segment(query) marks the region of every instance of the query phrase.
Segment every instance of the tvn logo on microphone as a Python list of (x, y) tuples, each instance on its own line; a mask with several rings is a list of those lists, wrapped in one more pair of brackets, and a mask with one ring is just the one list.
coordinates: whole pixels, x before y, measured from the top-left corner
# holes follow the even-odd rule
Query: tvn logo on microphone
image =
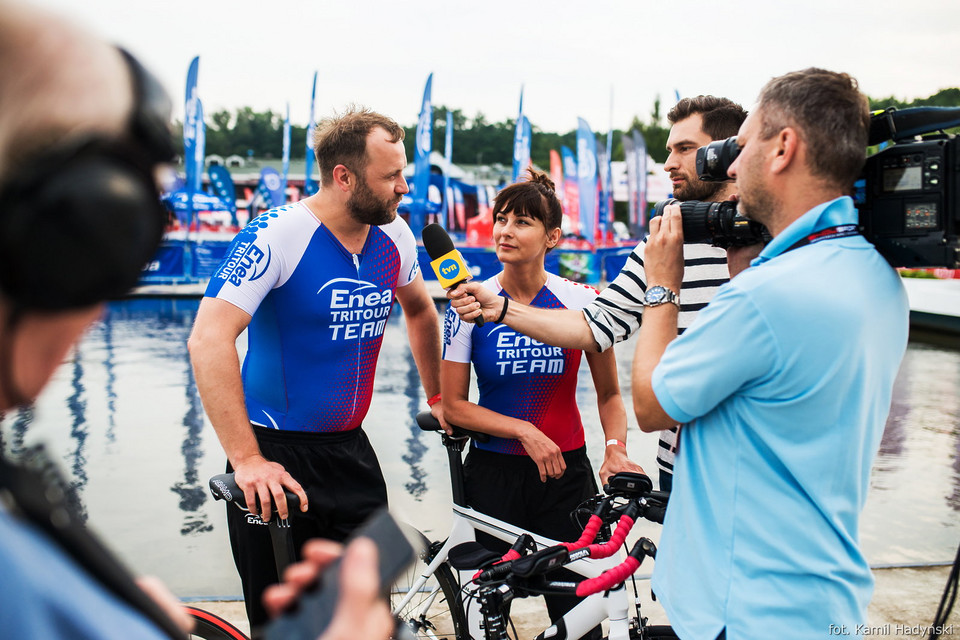
[(470, 279), (471, 275), (458, 251), (455, 249), (430, 262), (431, 267), (437, 276), (439, 283), (444, 289), (448, 289), (461, 282)]

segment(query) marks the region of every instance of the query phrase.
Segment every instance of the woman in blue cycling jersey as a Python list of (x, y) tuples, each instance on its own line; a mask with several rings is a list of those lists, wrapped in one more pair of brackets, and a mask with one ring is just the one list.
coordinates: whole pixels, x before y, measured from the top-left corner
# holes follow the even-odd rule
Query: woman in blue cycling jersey
[[(481, 327), (462, 321), (453, 309), (448, 309), (445, 319), (441, 385), (445, 416), (453, 416), (457, 425), (491, 435), (488, 443), (473, 442), (464, 465), (467, 503), (479, 511), (533, 532), (561, 541), (576, 541), (581, 531), (569, 514), (584, 500), (596, 494), (597, 487), (585, 447), (584, 430), (575, 396), (582, 351), (545, 345), (494, 321)], [(505, 187), (494, 200), (493, 241), (503, 270), (483, 284), (504, 298), (504, 311), (511, 300), (539, 307), (581, 309), (597, 297), (597, 290), (545, 271), (545, 255), (561, 241), (562, 210), (552, 182), (545, 173), (530, 169), (529, 180)], [(598, 408), (606, 443), (600, 474), (602, 481), (618, 471), (643, 471), (626, 457), (626, 413), (621, 397), (613, 349), (586, 355), (597, 392)], [(575, 597), (546, 598), (551, 619), (556, 619), (577, 603)], [(468, 399), (471, 362), (477, 374), (479, 400), (475, 403)], [(501, 542), (478, 533), (478, 541), (497, 549)]]

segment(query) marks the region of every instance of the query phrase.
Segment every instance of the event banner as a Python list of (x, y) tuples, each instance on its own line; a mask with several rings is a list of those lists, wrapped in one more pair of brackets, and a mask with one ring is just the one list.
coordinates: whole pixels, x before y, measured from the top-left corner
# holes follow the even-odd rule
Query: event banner
[(310, 102), (308, 126), (306, 130), (305, 171), (305, 177), (303, 193), (304, 196), (314, 195), (319, 189), (318, 182), (312, 179), (312, 172), (315, 167), (315, 155), (313, 145), (313, 140), (315, 128), (315, 100), (317, 76), (316, 70), (313, 75), (313, 81)]
[(289, 173), (290, 155), (290, 108), (289, 101), (286, 105), (286, 115), (283, 128), (282, 147), (282, 189), (285, 193)]
[(595, 238), (598, 207), (596, 139), (587, 121), (582, 118), (578, 118), (577, 141), (577, 174), (579, 190), (580, 212), (580, 234), (590, 242), (594, 242)]
[(452, 219), (452, 214), (453, 208), (449, 197), (449, 173), (452, 166), (452, 149), (453, 127), (453, 115), (451, 111), (447, 109), (446, 116), (445, 147), (444, 152), (444, 156), (446, 163), (443, 173), (443, 192), (444, 214), (440, 216), (440, 224), (446, 228)]
[(234, 225), (238, 224), (236, 216), (237, 209), (236, 200), (235, 186), (230, 173), (228, 169), (221, 165), (212, 165), (208, 171), (211, 187), (215, 196), (223, 200), (229, 209), (232, 215), (232, 222)]
[(645, 229), (647, 224), (647, 207), (648, 165), (647, 167), (648, 156), (645, 139), (639, 130), (633, 130), (634, 151), (637, 161), (637, 174), (638, 178), (637, 189), (637, 205), (638, 217), (637, 219), (638, 229)]
[(578, 181), (577, 160), (571, 149), (565, 146), (561, 146), (561, 155), (563, 160), (564, 176), (563, 188), (564, 192), (564, 197), (569, 224), (569, 232), (575, 234), (580, 234), (579, 208), (579, 188)]
[(634, 150), (634, 143), (632, 137), (628, 134), (622, 134), (622, 141), (626, 166), (627, 180), (628, 223), (632, 233), (638, 224), (638, 211), (636, 195), (637, 189), (637, 160)]
[(197, 164), (198, 141), (203, 135), (199, 130), (203, 125), (202, 115), (197, 88), (199, 56), (195, 56), (192, 60), (188, 70), (185, 95), (183, 132), (184, 146), (184, 156), (187, 190), (199, 191), (201, 186), (202, 164), (202, 149), (200, 150), (201, 164)]
[(608, 228), (612, 228), (609, 223), (612, 213), (608, 196), (608, 192), (610, 179), (610, 169), (609, 160), (606, 147), (602, 146), (598, 146), (596, 154), (597, 156), (597, 164), (599, 177), (598, 182), (598, 194), (597, 236), (605, 239)]
[(423, 95), (422, 104), (416, 130), (414, 158), (414, 185), (409, 222), (414, 234), (418, 235), (424, 225), (430, 178), (430, 155), (432, 148), (432, 127), (433, 113), (431, 97), (432, 83), (432, 72), (427, 79)]
[(511, 179), (511, 184), (518, 181), (530, 163), (530, 157), (531, 135), (529, 122), (525, 117), (523, 111), (523, 87), (521, 87), (518, 114), (515, 126), (515, 130), (513, 150), (513, 159)]
[(531, 151), (532, 133), (530, 123), (526, 116), (521, 114), (518, 121), (514, 145), (513, 170), (513, 183), (526, 179), (525, 173), (531, 162)]
[(285, 203), (285, 194), (282, 188), (282, 179), (278, 171), (270, 167), (264, 167), (261, 171), (260, 179), (257, 189), (257, 195), (268, 209), (281, 206)]

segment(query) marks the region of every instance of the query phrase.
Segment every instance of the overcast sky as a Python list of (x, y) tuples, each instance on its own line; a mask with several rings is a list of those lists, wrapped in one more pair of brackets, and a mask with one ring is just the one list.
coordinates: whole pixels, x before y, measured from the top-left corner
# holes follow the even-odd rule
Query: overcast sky
[(174, 98), (176, 118), (182, 119), (185, 78), (191, 58), (200, 55), (199, 92), (206, 113), (245, 106), (283, 113), (288, 102), (293, 124), (307, 125), (312, 74), (318, 72), (316, 114), (318, 119), (353, 101), (381, 111), (407, 126), (416, 122), (426, 76), (433, 71), (433, 104), (462, 109), (469, 118), (482, 111), (490, 122), (516, 117), (520, 92), (524, 86), (524, 111), (535, 128), (562, 133), (575, 128), (577, 116), (587, 119), (596, 133), (606, 131), (611, 126), (625, 130), (635, 114), (647, 120), (657, 94), (665, 111), (674, 103), (674, 90), (685, 96), (707, 93), (726, 96), (750, 107), (762, 85), (771, 77), (812, 65), (852, 73), (870, 97), (918, 98), (960, 84), (960, 0), (903, 0), (777, 2), (773, 0), (578, 0), (473, 0), (414, 0), (387, 2), (380, 0), (160, 0), (25, 0), (68, 16), (129, 49), (159, 76)]

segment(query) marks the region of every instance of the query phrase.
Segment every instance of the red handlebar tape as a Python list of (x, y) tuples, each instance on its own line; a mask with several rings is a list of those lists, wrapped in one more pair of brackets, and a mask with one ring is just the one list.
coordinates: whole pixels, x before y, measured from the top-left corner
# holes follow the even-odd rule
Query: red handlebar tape
[(600, 576), (582, 581), (576, 588), (576, 596), (583, 597), (605, 591), (622, 582), (638, 569), (641, 562), (629, 555), (624, 562), (604, 572)]

